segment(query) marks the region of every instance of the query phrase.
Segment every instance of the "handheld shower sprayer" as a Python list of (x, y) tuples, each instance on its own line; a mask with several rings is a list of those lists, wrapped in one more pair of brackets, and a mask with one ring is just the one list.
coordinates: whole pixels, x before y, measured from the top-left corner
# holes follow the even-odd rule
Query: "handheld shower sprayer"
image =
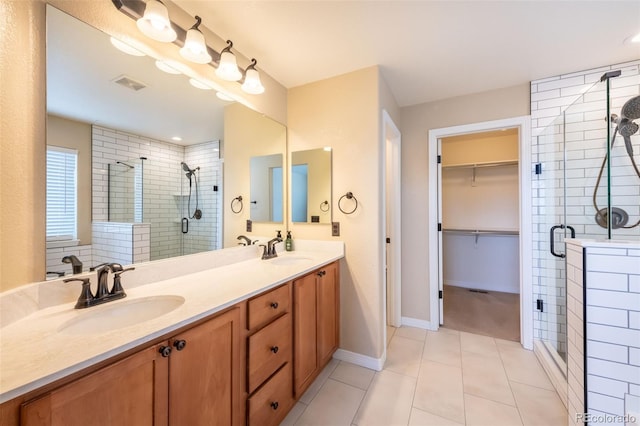
[(201, 167), (197, 167), (192, 170), (185, 162), (181, 162), (182, 169), (189, 180), (189, 193), (187, 209), (190, 210), (191, 197), (192, 183), (192, 177), (195, 181), (195, 185), (196, 191), (195, 190), (196, 200), (196, 206), (192, 216), (188, 211), (189, 218), (193, 219), (200, 219), (202, 216), (202, 212), (199, 208), (198, 204), (199, 202), (199, 198), (198, 183), (196, 173)]

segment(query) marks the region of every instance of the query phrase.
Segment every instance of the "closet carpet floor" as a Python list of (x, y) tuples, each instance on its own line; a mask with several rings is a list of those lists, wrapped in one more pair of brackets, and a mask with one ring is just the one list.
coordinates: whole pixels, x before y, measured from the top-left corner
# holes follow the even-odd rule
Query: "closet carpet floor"
[(451, 329), (520, 342), (520, 321), (519, 294), (496, 292), (491, 291), (485, 293), (448, 285), (444, 285), (444, 326)]

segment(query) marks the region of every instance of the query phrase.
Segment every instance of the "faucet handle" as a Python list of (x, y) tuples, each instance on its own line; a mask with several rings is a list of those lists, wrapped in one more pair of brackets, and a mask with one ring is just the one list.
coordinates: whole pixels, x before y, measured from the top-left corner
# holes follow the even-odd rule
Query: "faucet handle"
[[(111, 288), (110, 294), (113, 295), (120, 294), (125, 295), (124, 289), (123, 288), (121, 284), (121, 280), (120, 277), (123, 273), (128, 271), (135, 270), (134, 266), (129, 268), (125, 269), (124, 269), (114, 272), (114, 276), (112, 290)], [(122, 268), (121, 265), (120, 268)]]
[(77, 309), (88, 308), (91, 304), (94, 297), (91, 291), (89, 278), (70, 278), (62, 281), (65, 283), (77, 281), (82, 282), (82, 288), (81, 293), (76, 303), (75, 308)]

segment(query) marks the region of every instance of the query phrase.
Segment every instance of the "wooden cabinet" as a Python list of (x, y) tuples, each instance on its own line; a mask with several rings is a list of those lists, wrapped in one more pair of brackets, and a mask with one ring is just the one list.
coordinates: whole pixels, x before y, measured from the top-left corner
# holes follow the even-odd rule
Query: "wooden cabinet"
[(281, 422), (294, 404), (292, 382), (292, 316), (290, 312), (291, 298), (291, 284), (288, 283), (248, 301), (248, 321), (249, 335), (247, 341), (247, 391), (249, 395), (247, 401), (248, 424), (260, 426), (276, 426)]
[(169, 359), (169, 425), (211, 426), (216, 425), (241, 425), (243, 421), (243, 412), (241, 378), (241, 369), (245, 368), (241, 360), (240, 352), (242, 341), (240, 334), (240, 308), (234, 308), (196, 327), (190, 329), (169, 340), (172, 350)]
[(241, 375), (244, 366), (241, 360), (241, 308), (235, 307), (166, 341), (145, 349), (106, 367), (63, 386), (35, 400), (23, 404), (21, 408), (21, 426), (47, 425), (59, 426), (168, 425), (241, 425), (244, 421), (244, 410), (242, 398)]
[(41, 425), (64, 426), (72, 426), (153, 425), (167, 425), (168, 381), (168, 359), (162, 357), (158, 351), (159, 345), (148, 348), (53, 391), (35, 400), (22, 404), (20, 425), (27, 426)]
[(339, 263), (335, 262), (293, 281), (294, 331), (294, 389), (296, 397), (299, 398), (330, 360), (339, 344)]

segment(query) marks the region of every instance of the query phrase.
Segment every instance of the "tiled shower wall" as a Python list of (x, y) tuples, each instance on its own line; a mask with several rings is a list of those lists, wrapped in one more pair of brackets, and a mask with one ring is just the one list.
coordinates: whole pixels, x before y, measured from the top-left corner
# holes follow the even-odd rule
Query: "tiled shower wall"
[[(144, 137), (121, 131), (93, 125), (93, 222), (104, 222), (108, 221), (108, 164), (123, 161), (131, 164), (140, 163), (140, 157), (147, 157), (143, 160), (144, 176), (142, 204), (143, 208), (143, 222), (150, 223), (150, 261), (183, 254), (181, 224), (183, 201), (182, 185), (186, 184), (188, 195), (188, 181), (181, 167), (181, 162), (185, 161), (192, 167), (197, 167), (195, 163), (191, 164), (185, 157), (187, 152), (194, 152), (194, 161), (202, 161), (200, 173), (207, 182), (208, 188), (212, 189), (215, 179), (220, 179), (221, 173), (213, 173), (220, 170), (220, 162), (217, 152), (209, 152), (212, 158), (205, 161), (204, 149), (209, 145), (212, 149), (214, 143), (202, 144), (201, 148), (189, 148)], [(212, 207), (211, 211), (201, 208), (208, 219), (207, 224), (215, 223), (218, 219), (212, 215), (219, 211)], [(207, 196), (211, 197), (213, 190), (201, 194), (204, 201)], [(215, 170), (209, 163), (217, 165)], [(203, 181), (200, 188), (205, 190)], [(221, 186), (219, 180), (216, 185)]]
[(184, 254), (189, 254), (221, 248), (222, 244), (220, 237), (222, 223), (219, 219), (222, 213), (221, 202), (222, 198), (221, 171), (221, 162), (219, 156), (219, 141), (214, 141), (201, 144), (187, 146), (185, 149), (184, 160), (191, 168), (200, 168), (196, 173), (198, 184), (198, 207), (202, 212), (201, 219), (191, 219), (196, 206), (195, 180), (191, 188), (191, 199), (189, 204), (189, 182), (187, 178), (182, 179), (182, 217), (186, 217), (189, 221), (189, 232), (184, 235)]
[[(577, 105), (567, 108), (608, 71), (621, 69), (622, 75), (611, 80), (611, 112), (619, 115), (620, 108), (627, 100), (640, 93), (640, 60), (533, 81), (531, 85), (532, 143), (532, 163), (543, 162), (543, 174), (532, 176), (534, 238), (533, 243), (534, 338), (558, 342), (566, 341), (566, 296), (564, 264), (549, 254), (549, 226), (565, 222), (556, 206), (564, 205), (562, 186), (565, 171), (561, 169), (564, 142), (567, 150), (566, 185), (567, 223), (576, 229), (577, 236), (587, 238), (605, 238), (607, 231), (595, 224), (595, 212), (591, 199), (606, 147), (606, 94), (603, 83), (597, 90), (587, 92)], [(623, 146), (622, 138), (618, 137), (612, 153), (612, 204), (629, 212), (629, 223), (635, 223), (640, 217), (640, 180), (634, 172)], [(614, 238), (640, 238), (640, 226), (630, 230), (613, 230)], [(598, 207), (606, 206), (606, 175), (598, 192)], [(640, 162), (640, 135), (634, 135), (632, 140), (636, 153), (636, 162)], [(555, 125), (554, 120), (567, 110), (565, 127)], [(535, 300), (539, 298), (545, 300), (545, 313), (536, 310)], [(566, 344), (560, 343), (555, 345), (559, 352), (566, 352)], [(552, 123), (555, 127), (547, 128)], [(537, 137), (543, 134), (548, 137)]]

